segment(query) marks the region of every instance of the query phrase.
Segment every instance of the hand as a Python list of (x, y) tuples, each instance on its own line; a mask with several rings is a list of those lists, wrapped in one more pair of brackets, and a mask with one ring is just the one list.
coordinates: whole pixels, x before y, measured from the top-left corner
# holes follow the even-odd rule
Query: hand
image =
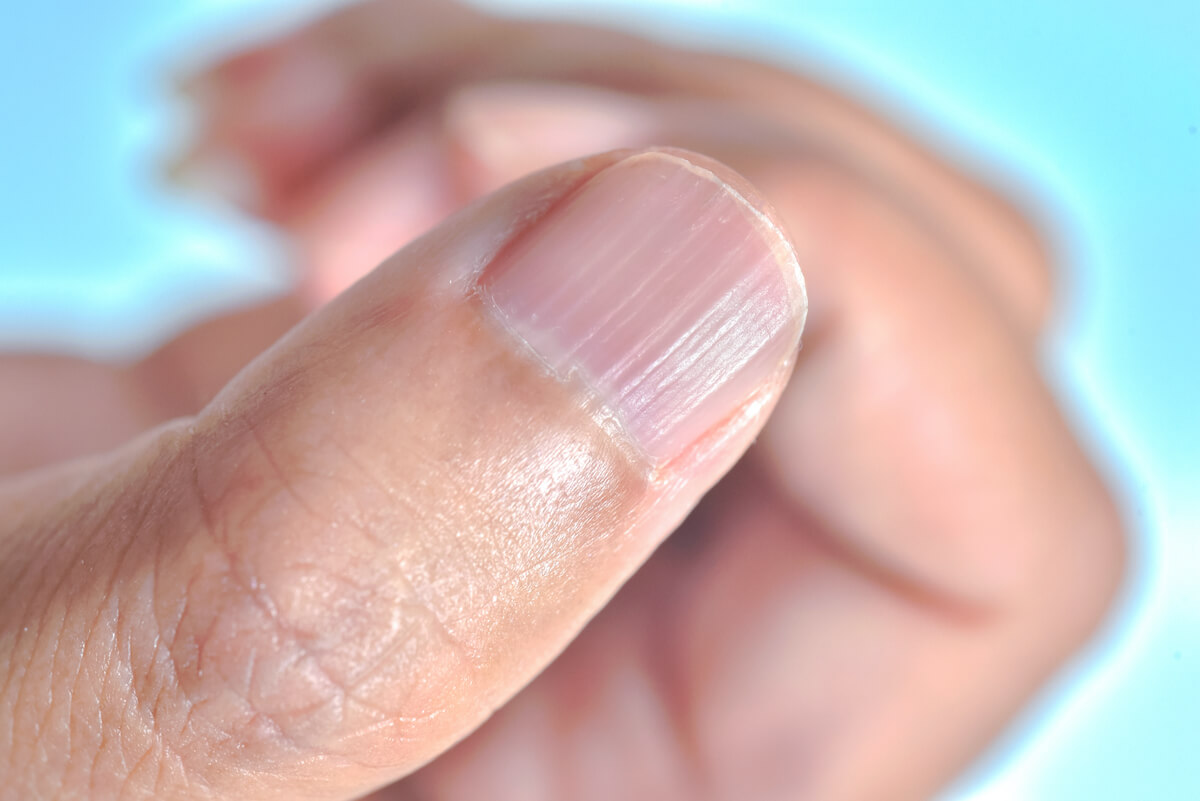
[[(1037, 373), (1035, 343), (1050, 304), (1048, 267), (1033, 231), (1007, 205), (845, 98), (761, 65), (669, 49), (589, 28), (494, 21), (446, 6), (364, 3), (220, 65), (191, 84), (210, 122), (180, 172), (226, 179), (235, 200), (289, 229), (306, 257), (300, 293), (270, 308), (205, 324), (127, 371), (33, 357), (7, 361), (0, 397), (8, 469), (36, 467), (152, 429), (114, 453), (10, 479), (1, 496), (0, 569), (12, 591), (0, 600), (0, 723), (0, 767), (17, 797), (348, 798), (405, 776), (380, 796), (447, 799), (706, 798), (904, 799), (926, 797), (976, 754), (1096, 624), (1121, 573), (1119, 517)], [(545, 164), (596, 151), (657, 143), (710, 152), (754, 182), (689, 153), (609, 154), (523, 178), (437, 227), (310, 317), (241, 372), (237, 370), (299, 318), (451, 209)], [(580, 340), (628, 296), (647, 300), (618, 330), (715, 308), (724, 334), (672, 349), (661, 336)], [(661, 353), (682, 372), (640, 404), (613, 359), (653, 366)], [(657, 235), (661, 258), (616, 272), (600, 245), (632, 241)], [(715, 238), (697, 250), (691, 226), (673, 227), (664, 185), (704, 220)], [(575, 313), (529, 299), (557, 277), (581, 281)], [(796, 242), (812, 300), (802, 351), (792, 359), (804, 307), (784, 231)], [(684, 253), (708, 282), (673, 283), (649, 267)], [(703, 495), (703, 501), (610, 603), (609, 597)], [(720, 392), (684, 392), (694, 375), (720, 376)], [(515, 331), (557, 369), (554, 378), (520, 346)], [(721, 296), (754, 285), (746, 303), (721, 305)], [(614, 196), (643, 198), (634, 217)], [(481, 729), (443, 754), (498, 707)]]

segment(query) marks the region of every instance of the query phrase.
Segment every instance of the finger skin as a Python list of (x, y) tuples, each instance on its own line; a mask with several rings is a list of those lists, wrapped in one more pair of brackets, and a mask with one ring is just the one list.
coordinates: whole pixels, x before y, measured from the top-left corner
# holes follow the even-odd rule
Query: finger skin
[[(2, 575), (15, 590), (0, 604), (0, 718), (13, 722), (0, 744), (14, 799), (86, 792), (92, 798), (139, 797), (346, 798), (412, 771), (468, 733), (550, 661), (748, 446), (787, 379), (802, 318), (788, 317), (774, 364), (699, 435), (667, 459), (631, 427), (618, 428), (574, 375), (558, 378), (503, 328), (488, 303), (502, 303), (495, 277), (481, 295), (478, 272), (584, 202), (608, 176), (663, 169), (724, 198), (742, 179), (703, 158), (660, 154), (602, 156), (535, 175), (467, 210), (406, 249), (253, 362), (197, 417), (176, 422), (109, 457), (9, 485)], [(792, 252), (776, 226), (747, 215), (746, 222), (766, 253)], [(788, 305), (797, 276), (770, 264)]]
[[(802, 633), (809, 606), (827, 605), (852, 635), (834, 636), (838, 623), (830, 621), (824, 640), (845, 655), (875, 654), (875, 672), (843, 680), (844, 711), (870, 722), (848, 727), (843, 747), (829, 752), (827, 786), (813, 791), (816, 798), (926, 798), (999, 734), (1022, 705), (1102, 625), (1124, 579), (1125, 555), (1124, 519), (1111, 491), (1068, 425), (1039, 372), (1038, 357), (987, 291), (958, 262), (958, 251), (902, 202), (857, 176), (822, 165), (802, 164), (760, 180), (807, 249), (809, 283), (816, 298), (807, 350), (760, 443), (766, 473), (803, 514), (803, 526), (835, 553), (833, 576), (820, 590), (843, 604), (812, 597), (802, 609), (777, 598), (766, 604), (785, 620), (763, 635), (782, 653), (797, 654), (780, 640), (815, 647)], [(777, 710), (789, 692), (778, 680), (756, 682), (763, 704)], [(866, 575), (882, 595), (863, 588), (847, 593)], [(710, 627), (705, 633), (713, 650), (721, 635)], [(856, 768), (865, 761), (877, 769), (867, 775)]]

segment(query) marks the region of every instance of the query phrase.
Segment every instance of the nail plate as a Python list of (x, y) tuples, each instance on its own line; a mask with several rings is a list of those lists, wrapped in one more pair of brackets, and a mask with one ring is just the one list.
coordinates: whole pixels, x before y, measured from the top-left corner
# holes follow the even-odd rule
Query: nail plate
[(740, 408), (785, 362), (796, 346), (807, 305), (794, 251), (783, 232), (755, 205), (717, 174), (671, 151), (649, 151), (629, 157), (603, 170), (503, 251), (481, 276), (481, 285), (505, 325), (523, 339), (557, 376), (584, 380), (654, 463), (669, 461)]

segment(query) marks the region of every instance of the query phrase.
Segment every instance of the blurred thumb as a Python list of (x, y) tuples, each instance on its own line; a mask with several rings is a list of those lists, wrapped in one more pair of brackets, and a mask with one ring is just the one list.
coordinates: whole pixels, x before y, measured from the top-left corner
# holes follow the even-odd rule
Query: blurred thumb
[(655, 150), (593, 157), (530, 176), (473, 205), (412, 244), (298, 327), (241, 373), (199, 417), (170, 425), (102, 461), (27, 480), (0, 493), (0, 577), (12, 591), (0, 598), (0, 767), (9, 770), (0, 797), (349, 798), (411, 772), (469, 733), (551, 661), (749, 445), (788, 377), (806, 309), (802, 279), (786, 236), (744, 181), (727, 169), (688, 152)]

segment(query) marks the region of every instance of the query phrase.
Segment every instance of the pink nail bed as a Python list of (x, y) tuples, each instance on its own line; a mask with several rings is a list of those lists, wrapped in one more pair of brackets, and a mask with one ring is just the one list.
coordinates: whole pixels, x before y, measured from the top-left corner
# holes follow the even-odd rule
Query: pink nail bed
[(712, 172), (672, 153), (651, 151), (627, 158), (603, 170), (509, 246), (486, 270), (480, 281), (504, 323), (530, 346), (556, 375), (579, 377), (595, 391), (639, 447), (656, 462), (668, 461), (736, 410), (773, 374), (796, 346), (806, 307), (803, 283), (793, 250), (784, 234), (739, 192)]

